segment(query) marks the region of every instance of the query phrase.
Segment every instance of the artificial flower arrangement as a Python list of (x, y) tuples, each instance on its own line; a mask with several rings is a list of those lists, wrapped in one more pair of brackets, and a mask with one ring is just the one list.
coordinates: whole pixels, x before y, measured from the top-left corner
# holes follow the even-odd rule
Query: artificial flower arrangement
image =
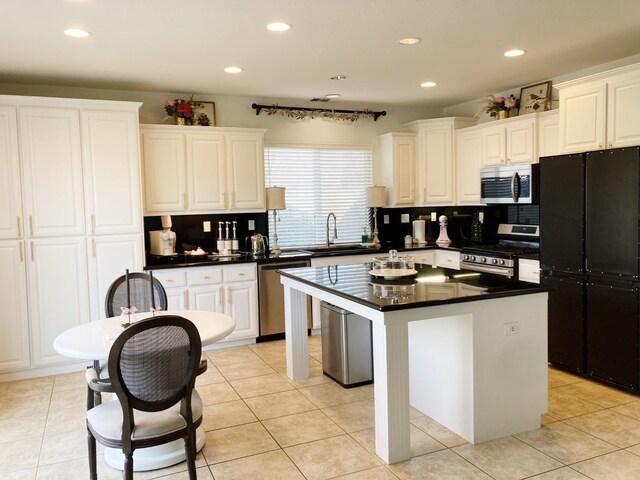
[(519, 106), (519, 101), (513, 94), (507, 97), (494, 97), (493, 95), (489, 96), (489, 100), (484, 110), (488, 114), (492, 117), (497, 117), (499, 111), (509, 111), (513, 109), (517, 109)]
[(193, 94), (188, 100), (180, 99), (169, 99), (165, 101), (164, 108), (169, 117), (185, 119), (185, 123), (190, 125), (195, 124), (202, 126), (210, 126), (210, 120), (206, 114), (201, 112), (196, 114), (196, 107), (201, 106), (198, 102), (193, 102)]

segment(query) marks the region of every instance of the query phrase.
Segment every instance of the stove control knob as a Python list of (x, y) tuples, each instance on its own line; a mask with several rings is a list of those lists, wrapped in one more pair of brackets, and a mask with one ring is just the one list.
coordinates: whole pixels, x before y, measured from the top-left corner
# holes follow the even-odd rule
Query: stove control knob
[(470, 258), (470, 256), (465, 254), (463, 257), (463, 260), (468, 261)]
[(475, 261), (476, 259), (476, 257), (472, 255), (471, 258), (470, 256), (471, 261)]
[(501, 259), (499, 263), (501, 264), (499, 265), (505, 265), (505, 260)]
[(486, 257), (481, 257), (480, 260), (481, 263), (486, 263), (487, 261)]
[(495, 265), (496, 264), (498, 264), (498, 260), (494, 258), (494, 259), (491, 260), (491, 263)]

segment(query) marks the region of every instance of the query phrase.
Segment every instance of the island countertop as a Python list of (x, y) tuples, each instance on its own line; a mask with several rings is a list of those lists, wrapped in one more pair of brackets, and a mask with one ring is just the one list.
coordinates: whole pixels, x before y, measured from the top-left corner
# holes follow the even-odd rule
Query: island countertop
[(282, 275), (300, 281), (371, 308), (383, 311), (389, 311), (489, 299), (549, 291), (549, 288), (492, 274), (442, 268), (423, 264), (415, 264), (416, 274), (410, 276), (393, 279), (384, 279), (370, 275), (371, 267), (369, 263), (361, 264), (287, 269), (279, 270)]

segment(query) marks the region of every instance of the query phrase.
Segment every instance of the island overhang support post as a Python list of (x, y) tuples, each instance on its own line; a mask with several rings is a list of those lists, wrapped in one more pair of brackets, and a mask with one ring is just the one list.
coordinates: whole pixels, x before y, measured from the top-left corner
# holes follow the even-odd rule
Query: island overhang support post
[(382, 321), (373, 321), (374, 392), (375, 404), (375, 446), (376, 454), (388, 464), (397, 463), (411, 458), (410, 441), (408, 339), (408, 327), (407, 322), (398, 322), (391, 325), (386, 324)]
[(293, 289), (287, 285), (284, 285), (285, 326), (286, 336), (285, 342), (286, 346), (286, 354), (287, 376), (294, 381), (302, 381), (307, 380), (308, 376), (307, 313), (307, 295), (300, 291)]

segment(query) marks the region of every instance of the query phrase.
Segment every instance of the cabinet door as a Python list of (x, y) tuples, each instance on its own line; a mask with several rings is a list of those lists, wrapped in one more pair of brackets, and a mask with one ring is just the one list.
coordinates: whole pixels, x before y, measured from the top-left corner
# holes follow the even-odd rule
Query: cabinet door
[(0, 291), (0, 304), (3, 308), (0, 312), (0, 359), (0, 372), (22, 369), (30, 367), (29, 332), (29, 322), (27, 306), (27, 288), (25, 268), (24, 247), (23, 241), (10, 240), (0, 242)]
[(453, 128), (451, 124), (438, 127), (431, 127), (421, 133), (420, 138), (422, 155), (421, 166), (424, 173), (421, 177), (424, 187), (424, 201), (427, 205), (442, 204), (451, 205), (454, 200), (453, 159)]
[(253, 211), (265, 209), (264, 153), (263, 134), (227, 134), (227, 181), (229, 196), (227, 207), (234, 211)]
[(504, 125), (494, 126), (486, 127), (482, 129), (483, 145), (483, 166), (498, 165), (506, 163), (506, 131)]
[(639, 367), (638, 358), (640, 352), (638, 338), (639, 325), (638, 320), (638, 287), (620, 286), (613, 284), (605, 284), (589, 283), (587, 287), (586, 316), (587, 320), (586, 365), (589, 374), (637, 391), (639, 387)]
[(560, 144), (562, 152), (566, 153), (591, 151), (604, 148), (605, 142), (605, 123), (606, 85), (603, 83), (592, 85), (568, 88), (560, 91)]
[(584, 349), (585, 335), (583, 298), (584, 300), (584, 282), (577, 277), (542, 276), (541, 281), (542, 286), (553, 288), (549, 293), (548, 304), (548, 359), (550, 363), (579, 372), (584, 372), (585, 353)]
[(23, 107), (20, 111), (20, 131), (24, 181), (25, 204), (28, 217), (28, 233), (33, 236), (68, 235), (84, 234), (83, 184), (79, 119), (78, 111), (74, 109)]
[(143, 131), (142, 136), (145, 195), (145, 213), (162, 213), (181, 212), (186, 209), (186, 171), (184, 135), (177, 133), (160, 133)]
[(224, 313), (223, 297), (223, 287), (220, 283), (216, 285), (209, 285), (191, 286), (189, 289), (189, 307), (193, 310), (218, 312), (220, 313)]
[(187, 288), (169, 288), (165, 289), (167, 296), (167, 311), (177, 312), (183, 310), (188, 310), (190, 306), (188, 303), (187, 298), (188, 293)]
[(91, 320), (95, 320), (106, 316), (105, 303), (108, 290), (115, 279), (123, 275), (128, 268), (131, 272), (142, 271), (143, 265), (143, 248), (141, 235), (118, 235), (116, 236), (95, 236), (87, 239), (89, 255), (89, 287), (91, 303)]
[(34, 366), (40, 366), (68, 362), (71, 360), (57, 354), (53, 347), (54, 339), (62, 332), (91, 320), (89, 309), (87, 278), (87, 257), (84, 237), (65, 237), (63, 238), (37, 239), (29, 242), (29, 253), (28, 272), (30, 297), (29, 302), (29, 310), (31, 322)]
[(416, 164), (415, 141), (415, 137), (393, 137), (393, 190), (392, 192), (394, 205), (412, 205), (416, 202), (415, 193), (415, 182), (416, 178), (415, 173)]
[(451, 269), (460, 270), (460, 252), (455, 250), (451, 251), (441, 250), (436, 250), (435, 256), (436, 262), (436, 266)]
[(518, 259), (518, 280), (533, 283), (540, 284), (540, 263), (538, 260), (528, 259)]
[(535, 130), (536, 118), (532, 118), (514, 121), (510, 121), (506, 127), (507, 163), (528, 163), (537, 162), (538, 158), (536, 154), (536, 145), (534, 141), (535, 137)]
[(481, 204), (480, 174), (480, 170), (482, 163), (482, 136), (479, 130), (468, 132), (464, 132), (457, 135), (456, 142), (456, 175), (457, 179), (456, 198), (456, 204)]
[(224, 296), (225, 304), (225, 313), (231, 317), (236, 323), (236, 327), (233, 333), (226, 337), (227, 340), (257, 337), (258, 333), (257, 296), (257, 282), (243, 282), (226, 284)]
[(537, 128), (538, 134), (538, 139), (537, 143), (538, 149), (537, 157), (542, 157), (560, 154), (560, 143), (559, 134), (560, 130), (559, 123), (559, 110), (552, 110), (554, 111), (542, 113), (538, 120)]
[(22, 198), (18, 149), (18, 141), (16, 111), (14, 107), (0, 107), (0, 238), (15, 238), (22, 235)]
[(609, 148), (631, 146), (640, 144), (640, 74), (628, 75), (623, 78), (608, 83), (607, 104), (608, 115), (607, 118), (607, 136)]
[(225, 210), (227, 201), (227, 191), (225, 171), (225, 141), (223, 135), (213, 134), (202, 135), (186, 134), (186, 147), (188, 190), (188, 211), (193, 211), (209, 212), (215, 210)]
[(94, 234), (113, 234), (140, 233), (142, 212), (141, 213), (139, 142), (137, 112), (91, 111), (83, 111), (81, 115), (85, 181), (85, 202), (87, 217), (87, 232)]

